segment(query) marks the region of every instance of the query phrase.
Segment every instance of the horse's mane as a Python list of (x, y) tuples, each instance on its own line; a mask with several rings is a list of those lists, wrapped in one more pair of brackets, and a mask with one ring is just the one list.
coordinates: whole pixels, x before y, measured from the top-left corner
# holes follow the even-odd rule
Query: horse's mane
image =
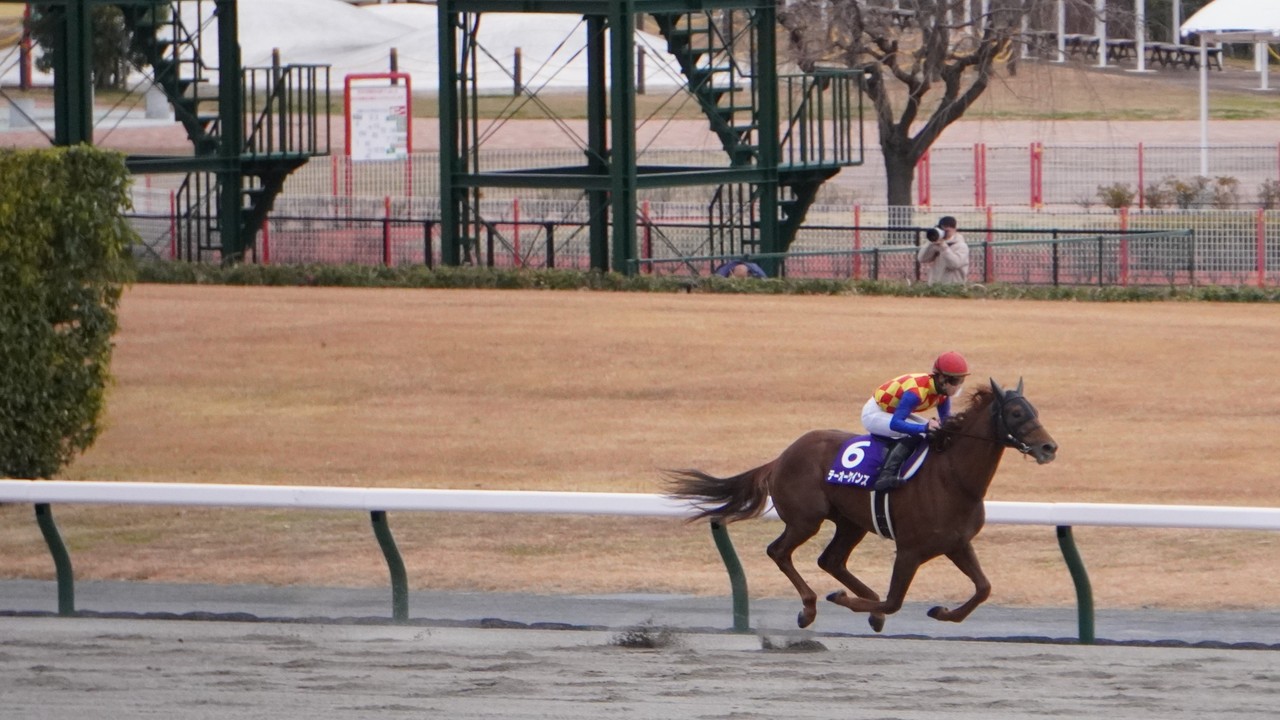
[(995, 393), (989, 385), (982, 385), (975, 388), (970, 399), (964, 410), (951, 416), (935, 435), (931, 445), (934, 450), (939, 451), (945, 450), (956, 436), (970, 434), (963, 431), (977, 418), (985, 417), (995, 397)]

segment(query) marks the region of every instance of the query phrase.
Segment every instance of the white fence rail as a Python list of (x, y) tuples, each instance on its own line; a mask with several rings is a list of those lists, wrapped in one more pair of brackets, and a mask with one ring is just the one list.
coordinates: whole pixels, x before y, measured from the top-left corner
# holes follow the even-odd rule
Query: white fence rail
[[(656, 494), (285, 486), (160, 483), (0, 480), (0, 502), (35, 504), (36, 516), (58, 567), (59, 613), (74, 614), (74, 582), (69, 558), (52, 519), (50, 504), (180, 505), (296, 509), (357, 510), (371, 513), (374, 530), (387, 560), (392, 579), (393, 619), (407, 621), (408, 594), (403, 565), (386, 524), (386, 511), (459, 512), (689, 517), (690, 504)], [(1088, 578), (1070, 535), (1072, 526), (1097, 526), (1280, 531), (1280, 508), (1133, 504), (1051, 503), (987, 501), (987, 524), (1055, 526), (1064, 555), (1076, 585), (1081, 642), (1093, 642), (1093, 607)], [(712, 523), (713, 536), (729, 571), (734, 599), (734, 628), (749, 630), (745, 579), (724, 527)], [(771, 508), (764, 517), (777, 518)]]

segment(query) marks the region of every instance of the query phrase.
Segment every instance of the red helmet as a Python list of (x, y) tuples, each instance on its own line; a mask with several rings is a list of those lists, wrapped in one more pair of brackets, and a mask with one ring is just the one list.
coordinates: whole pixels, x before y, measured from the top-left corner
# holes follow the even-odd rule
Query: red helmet
[(962, 355), (954, 351), (943, 352), (935, 361), (932, 370), (934, 374), (941, 374), (953, 376), (965, 376), (969, 374), (969, 370), (968, 363)]

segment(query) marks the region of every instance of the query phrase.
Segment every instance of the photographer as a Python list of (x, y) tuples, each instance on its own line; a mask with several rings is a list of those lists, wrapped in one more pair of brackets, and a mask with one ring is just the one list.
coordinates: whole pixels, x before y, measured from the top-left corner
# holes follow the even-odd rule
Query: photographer
[(962, 284), (966, 282), (969, 265), (969, 249), (963, 235), (957, 232), (957, 220), (951, 216), (946, 216), (940, 219), (937, 228), (931, 228), (925, 233), (928, 240), (919, 250), (917, 256), (920, 263), (927, 268), (927, 284)]

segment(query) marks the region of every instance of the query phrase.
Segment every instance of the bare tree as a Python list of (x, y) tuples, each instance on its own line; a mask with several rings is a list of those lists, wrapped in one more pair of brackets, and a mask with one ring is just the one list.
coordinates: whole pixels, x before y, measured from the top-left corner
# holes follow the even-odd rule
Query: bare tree
[(1053, 0), (880, 0), (791, 0), (779, 15), (789, 37), (791, 58), (807, 70), (822, 62), (865, 68), (865, 94), (872, 104), (886, 171), (888, 205), (909, 207), (916, 165), (947, 126), (961, 118), (991, 83), (999, 57), (1009, 57), (1008, 72), (1016, 72), (1017, 44), (1023, 42), (1023, 18), (1044, 10)]

